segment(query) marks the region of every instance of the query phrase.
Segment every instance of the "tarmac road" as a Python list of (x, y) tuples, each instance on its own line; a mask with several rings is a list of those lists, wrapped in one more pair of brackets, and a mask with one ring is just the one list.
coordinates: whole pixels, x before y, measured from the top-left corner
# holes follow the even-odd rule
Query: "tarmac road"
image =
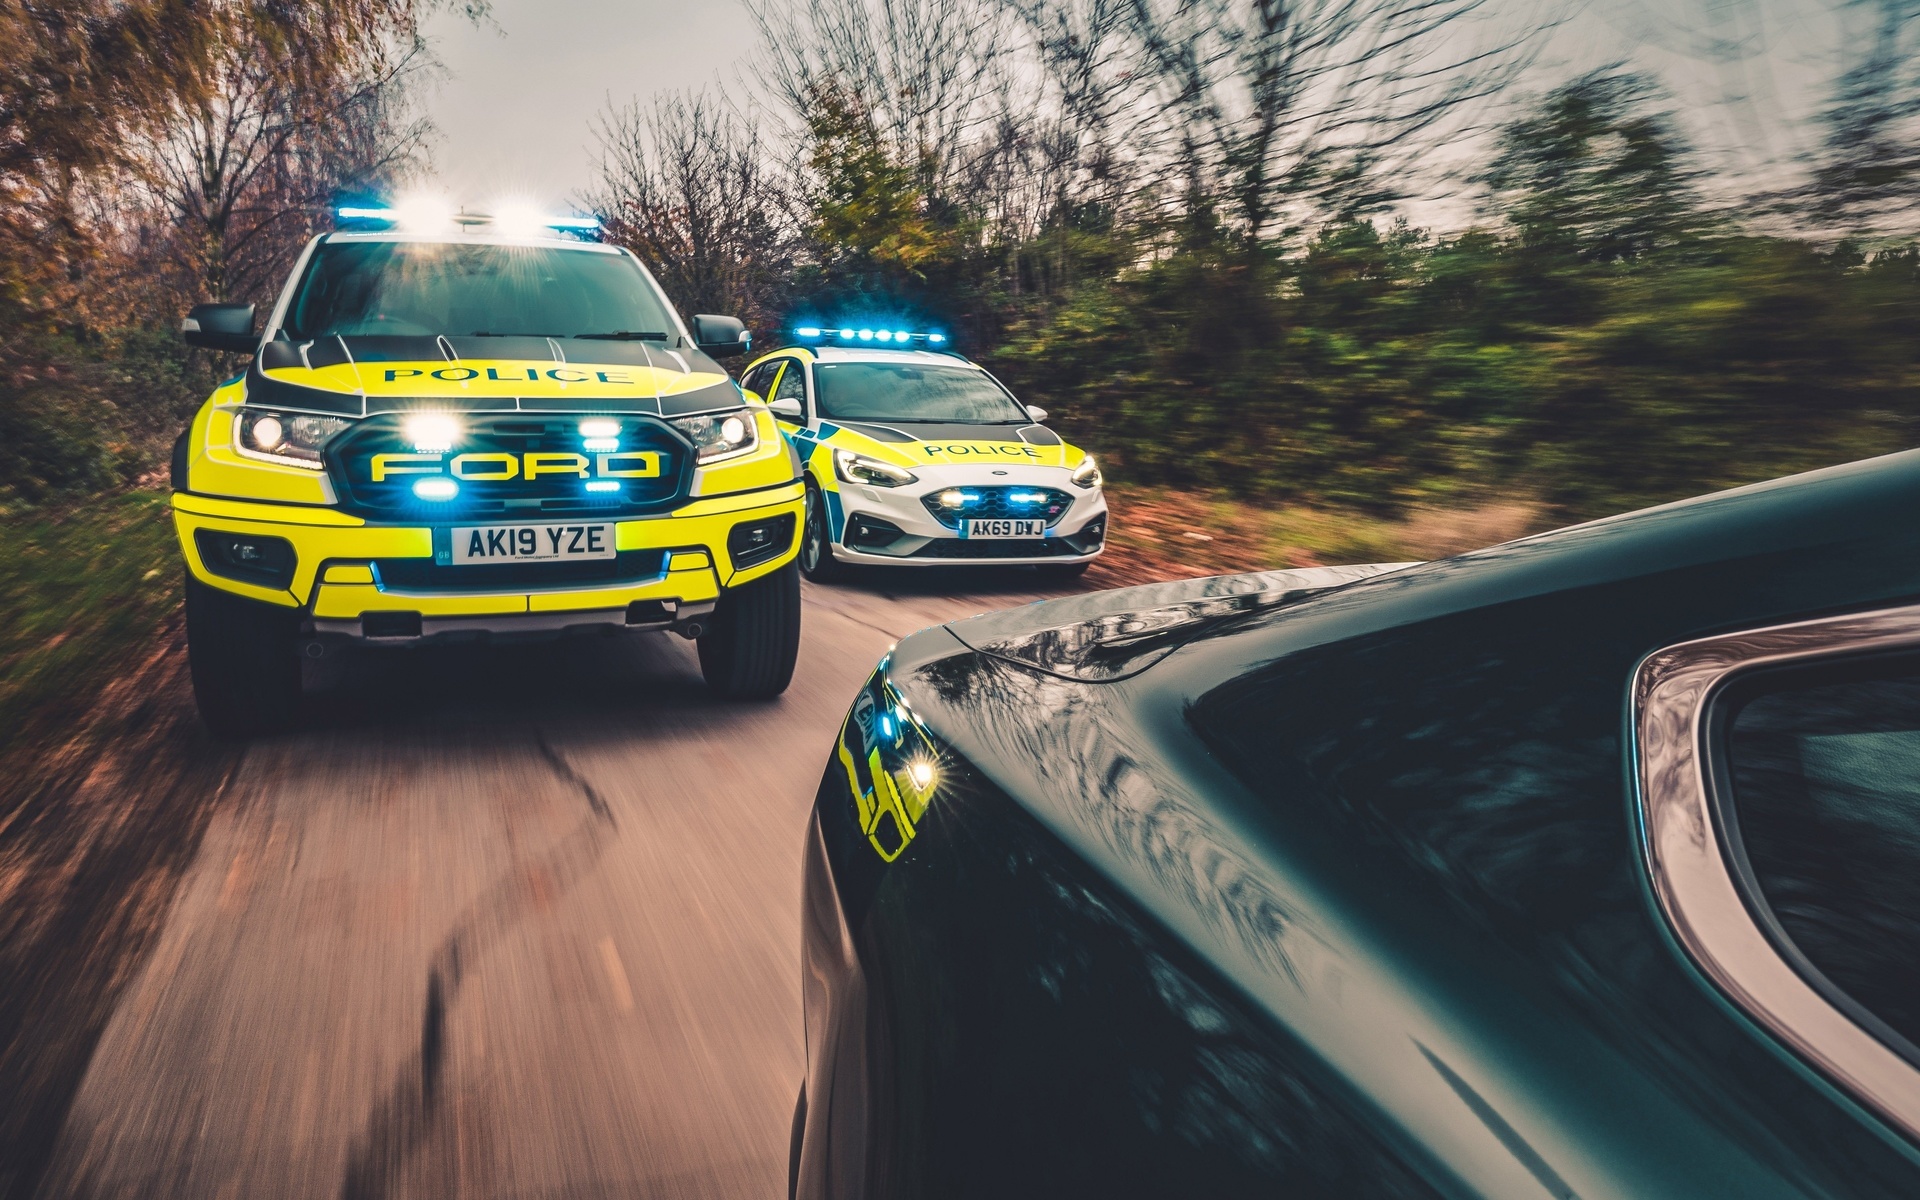
[(67, 1117), (42, 1195), (118, 1197), (782, 1197), (791, 1117), (803, 1064), (798, 988), (800, 849), (804, 822), (836, 727), (857, 684), (894, 640), (934, 623), (1040, 598), (1032, 573), (909, 576), (806, 589), (803, 646), (793, 688), (771, 705), (723, 705), (706, 696), (691, 644), (663, 634), (531, 646), (350, 656), (322, 663), (309, 682), (315, 717), (302, 733), (249, 746), (149, 958), (114, 1010)]

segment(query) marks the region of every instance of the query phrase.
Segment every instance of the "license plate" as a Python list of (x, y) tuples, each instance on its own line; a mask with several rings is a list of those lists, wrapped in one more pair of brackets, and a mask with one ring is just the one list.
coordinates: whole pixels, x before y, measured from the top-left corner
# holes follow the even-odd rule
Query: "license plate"
[(966, 520), (961, 536), (968, 539), (1040, 539), (1045, 537), (1045, 522), (1038, 519), (991, 519), (974, 518)]
[(616, 558), (615, 527), (612, 523), (595, 524), (525, 524), (451, 528), (449, 539), (452, 565), (469, 565), (513, 561), (526, 562)]

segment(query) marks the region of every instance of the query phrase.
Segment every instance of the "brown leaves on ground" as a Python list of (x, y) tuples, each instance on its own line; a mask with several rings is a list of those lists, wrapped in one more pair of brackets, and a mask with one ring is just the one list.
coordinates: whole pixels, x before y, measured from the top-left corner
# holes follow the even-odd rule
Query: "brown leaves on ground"
[(1110, 530), (1107, 553), (1086, 572), (1087, 586), (1101, 588), (1220, 574), (1328, 565), (1441, 558), (1542, 531), (1550, 525), (1540, 505), (1508, 500), (1463, 507), (1416, 509), (1397, 519), (1298, 505), (1265, 505), (1198, 493), (1121, 489), (1109, 492)]

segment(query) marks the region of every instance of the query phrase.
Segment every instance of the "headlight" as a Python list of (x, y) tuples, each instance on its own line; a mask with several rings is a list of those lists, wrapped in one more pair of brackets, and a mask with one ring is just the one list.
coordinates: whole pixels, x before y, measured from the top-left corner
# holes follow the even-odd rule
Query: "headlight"
[(751, 411), (742, 410), (738, 412), (676, 419), (673, 424), (694, 443), (697, 464), (703, 465), (748, 453), (757, 447), (757, 423)]
[(239, 413), (235, 426), (234, 447), (244, 457), (316, 470), (323, 469), (322, 450), (327, 441), (348, 427), (350, 422), (343, 418), (271, 411), (248, 408)]
[(1085, 457), (1070, 475), (1070, 482), (1081, 488), (1094, 488), (1101, 485), (1103, 478), (1092, 456)]
[(837, 477), (843, 482), (884, 487), (894, 487), (917, 482), (917, 477), (909, 471), (891, 464), (842, 450), (836, 450), (832, 456)]

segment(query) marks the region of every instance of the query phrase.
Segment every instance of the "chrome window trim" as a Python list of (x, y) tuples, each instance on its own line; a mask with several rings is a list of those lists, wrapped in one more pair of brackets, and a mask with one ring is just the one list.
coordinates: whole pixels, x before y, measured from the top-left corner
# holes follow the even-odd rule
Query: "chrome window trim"
[(1836, 1006), (1781, 953), (1747, 905), (1715, 815), (1706, 727), (1715, 696), (1731, 678), (1752, 670), (1829, 658), (1920, 647), (1920, 606), (1908, 606), (1739, 632), (1670, 646), (1647, 657), (1636, 671), (1633, 685), (1642, 850), (1658, 905), (1687, 956), (1730, 1001), (1897, 1130), (1920, 1140), (1920, 1071)]

